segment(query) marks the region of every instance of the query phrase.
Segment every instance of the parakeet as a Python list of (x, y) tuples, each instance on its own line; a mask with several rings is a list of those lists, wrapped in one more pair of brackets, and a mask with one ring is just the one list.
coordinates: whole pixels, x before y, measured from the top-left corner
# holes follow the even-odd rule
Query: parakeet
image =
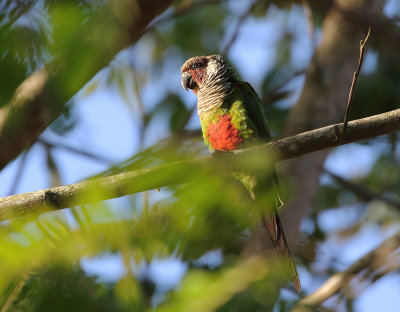
[[(197, 109), (205, 142), (212, 151), (226, 152), (241, 148), (250, 143), (270, 141), (270, 134), (259, 96), (248, 82), (240, 81), (236, 72), (221, 55), (211, 55), (209, 56), (198, 56), (188, 59), (181, 68), (181, 85), (186, 90), (190, 89), (197, 95)], [(268, 233), (278, 254), (283, 262), (288, 274), (296, 289), (300, 292), (301, 286), (297, 271), (289, 250), (278, 213), (278, 209), (282, 204), (279, 194), (277, 177), (275, 171), (272, 178), (276, 191), (276, 203), (265, 207), (266, 211), (262, 220), (263, 226)], [(243, 181), (252, 196), (256, 198), (257, 194)], [(243, 174), (239, 174), (237, 178), (242, 178)]]

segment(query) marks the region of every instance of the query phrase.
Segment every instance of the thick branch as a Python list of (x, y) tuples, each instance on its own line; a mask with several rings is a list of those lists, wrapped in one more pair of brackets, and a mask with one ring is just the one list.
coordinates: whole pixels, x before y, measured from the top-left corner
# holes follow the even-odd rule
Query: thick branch
[[(29, 76), (17, 89), (12, 100), (6, 105), (0, 108), (0, 170), (6, 166), (11, 160), (18, 156), (23, 149), (31, 145), (44, 129), (61, 114), (65, 103), (99, 71), (110, 62), (117, 53), (137, 41), (143, 33), (146, 26), (158, 15), (171, 5), (173, 0), (131, 0), (122, 2), (111, 1), (92, 18), (84, 23), (80, 32), (77, 32), (75, 41), (79, 45), (63, 48), (55, 44), (61, 54), (49, 65)], [(64, 38), (55, 38), (55, 42), (63, 42)], [(67, 82), (72, 85), (68, 88), (65, 86)], [(109, 32), (105, 31), (104, 27), (108, 27)], [(87, 62), (89, 54), (92, 58)], [(102, 37), (95, 37), (100, 33)], [(83, 73), (82, 68), (86, 69)]]
[[(27, 193), (0, 198), (0, 221), (15, 216), (22, 216), (46, 207), (53, 209), (57, 209), (119, 197), (134, 193), (157, 188), (172, 184), (184, 182), (184, 178), (175, 173), (184, 172), (202, 164), (213, 161), (211, 155), (199, 158), (176, 162), (115, 175), (94, 180)], [(269, 153), (278, 152), (280, 160), (289, 159), (327, 148), (333, 147), (400, 130), (400, 109), (389, 112), (349, 122), (345, 135), (340, 130), (341, 124), (333, 125), (303, 133), (251, 149), (236, 151), (232, 157), (239, 157), (246, 153), (250, 153), (254, 150), (264, 150)]]
[(387, 263), (387, 257), (394, 251), (399, 248), (400, 242), (400, 232), (399, 232), (389, 238), (376, 248), (362, 257), (354, 263), (345, 271), (337, 273), (332, 276), (319, 288), (316, 291), (300, 300), (297, 307), (292, 312), (307, 312), (316, 311), (312, 308), (320, 305), (326, 300), (341, 290), (353, 278), (359, 273), (367, 269), (376, 270)]

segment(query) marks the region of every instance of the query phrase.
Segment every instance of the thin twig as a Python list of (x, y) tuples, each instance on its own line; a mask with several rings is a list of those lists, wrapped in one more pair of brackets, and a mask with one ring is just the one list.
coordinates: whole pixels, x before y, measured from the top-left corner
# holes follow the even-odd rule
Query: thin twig
[(331, 297), (338, 292), (352, 280), (356, 276), (361, 272), (370, 268), (373, 272), (386, 264), (386, 260), (395, 250), (399, 248), (400, 242), (400, 232), (398, 232), (387, 239), (376, 248), (365, 255), (355, 262), (346, 270), (342, 272), (339, 272), (330, 277), (321, 287), (309, 295), (300, 300), (295, 308), (292, 312), (306, 312), (315, 311), (314, 307), (321, 305), (324, 301)]
[(399, 210), (400, 210), (400, 202), (386, 198), (380, 194), (369, 189), (361, 185), (345, 179), (325, 169), (324, 171), (329, 175), (336, 181), (351, 191), (356, 195), (360, 197), (363, 200), (367, 202), (374, 200), (378, 200), (383, 202)]
[[(144, 145), (144, 141), (146, 126), (146, 121), (148, 118), (145, 108), (144, 104), (141, 97), (139, 85), (139, 80), (136, 71), (132, 65), (132, 71), (131, 71), (133, 78), (133, 90), (135, 95), (137, 107), (138, 107), (140, 116), (141, 124), (138, 128), (139, 135), (139, 149), (142, 149)], [(136, 117), (135, 114), (134, 112), (132, 117)]]
[(262, 101), (262, 105), (264, 106), (268, 106), (266, 105), (271, 104), (270, 102), (274, 95), (283, 88), (290, 82), (297, 77), (305, 74), (306, 72), (306, 70), (305, 69), (294, 72), (290, 77), (287, 78), (269, 91), (268, 93), (263, 96)]
[(109, 164), (113, 161), (112, 160), (99, 155), (70, 146), (60, 143), (54, 143), (46, 140), (42, 138), (38, 138), (37, 142), (43, 144), (43, 145), (51, 148), (60, 149), (79, 155), (85, 157), (89, 158), (96, 161), (104, 163)]
[(58, 186), (62, 184), (62, 182), (60, 172), (52, 153), (52, 148), (49, 146), (45, 146), (46, 158), (47, 170), (48, 168), (50, 179), (50, 185), (53, 186)]
[(222, 49), (222, 54), (227, 56), (233, 44), (234, 44), (238, 37), (240, 29), (243, 24), (250, 15), (258, 1), (253, 1), (253, 2), (245, 11), (239, 18), (231, 37), (227, 43), (224, 49)]
[[(209, 166), (211, 162), (218, 161), (209, 155), (197, 158), (178, 161), (156, 166), (77, 183), (33, 192), (0, 198), (0, 221), (41, 211), (45, 207), (52, 209), (60, 209), (82, 204), (115, 198), (164, 186), (185, 182), (189, 177), (184, 174), (178, 175), (179, 172), (185, 173), (199, 166), (205, 165)], [(228, 153), (222, 157), (240, 157), (249, 155), (256, 150), (266, 155), (279, 154), (279, 161), (300, 156), (316, 151), (341, 145), (400, 130), (400, 109), (393, 111), (349, 122), (346, 136), (341, 136), (340, 130), (341, 124), (332, 125), (303, 133), (277, 141), (272, 142), (256, 147), (241, 150), (237, 150), (232, 153)], [(84, 196), (92, 188), (97, 192), (91, 192), (89, 196)]]
[(369, 26), (368, 32), (364, 40), (360, 40), (360, 52), (357, 69), (356, 70), (353, 74), (353, 78), (350, 90), (348, 97), (347, 105), (343, 125), (343, 132), (345, 131), (348, 123), (350, 110), (351, 102), (353, 95), (353, 93), (362, 64), (364, 56), (364, 52), (365, 46), (369, 38), (371, 30)]
[(229, 1), (227, 0), (203, 0), (205, 1), (197, 2), (185, 2), (181, 5), (177, 6), (174, 10), (164, 14), (164, 15), (157, 19), (146, 27), (141, 35), (145, 34), (145, 33), (153, 31), (156, 27), (162, 24), (167, 21), (171, 20), (192, 10), (194, 10), (202, 6), (207, 5), (218, 4), (223, 3)]
[(19, 184), (26, 165), (27, 156), (29, 152), (29, 149), (24, 151), (22, 153), (17, 171), (13, 180), (13, 182), (8, 192), (8, 195), (12, 195), (15, 194)]

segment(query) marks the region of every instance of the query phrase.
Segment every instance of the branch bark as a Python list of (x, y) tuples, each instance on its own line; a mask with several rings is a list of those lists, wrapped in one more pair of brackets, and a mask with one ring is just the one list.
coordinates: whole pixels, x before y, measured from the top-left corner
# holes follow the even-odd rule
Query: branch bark
[[(213, 156), (206, 156), (198, 158), (191, 159), (119, 174), (111, 176), (64, 186), (55, 187), (23, 194), (16, 195), (0, 198), (0, 221), (14, 217), (18, 217), (40, 211), (44, 208), (51, 209), (59, 209), (119, 197), (138, 192), (162, 187), (168, 185), (184, 182), (186, 177), (177, 175), (177, 172), (186, 172), (192, 168), (214, 161)], [(221, 157), (241, 157), (246, 154), (261, 150), (267, 154), (279, 154), (279, 161), (300, 156), (324, 149), (346, 144), (364, 139), (381, 135), (400, 130), (400, 109), (393, 111), (349, 122), (346, 132), (343, 134), (341, 130), (342, 124), (337, 124), (314, 130), (256, 147), (244, 150), (239, 150), (227, 155), (221, 155)]]
[(291, 312), (310, 312), (315, 311), (314, 307), (321, 305), (326, 300), (341, 290), (344, 286), (348, 285), (349, 281), (362, 271), (369, 269), (375, 271), (386, 264), (388, 256), (400, 246), (400, 232), (398, 232), (386, 240), (376, 248), (362, 257), (354, 263), (346, 270), (335, 274), (328, 279), (322, 286), (312, 293), (299, 301), (297, 307)]
[[(146, 26), (157, 16), (172, 4), (173, 0), (127, 0), (125, 1), (111, 1), (89, 21), (85, 21), (82, 32), (78, 32), (79, 36), (76, 40), (79, 44), (75, 50), (60, 49), (61, 55), (57, 55), (55, 60), (40, 70), (32, 74), (21, 84), (8, 104), (0, 108), (0, 170), (6, 166), (9, 162), (19, 155), (21, 151), (32, 144), (44, 129), (62, 113), (65, 103), (80, 89), (100, 70), (109, 63), (116, 54), (121, 50), (136, 42), (144, 32)], [(89, 63), (85, 57), (79, 57), (80, 55), (92, 55)], [(109, 27), (112, 31), (103, 33), (104, 27)], [(62, 42), (64, 38), (55, 38), (55, 42)], [(66, 82), (71, 83), (72, 87), (66, 88)], [(97, 33), (102, 33), (102, 37), (96, 37)], [(101, 46), (97, 40), (101, 40)], [(85, 67), (85, 71), (80, 70)]]

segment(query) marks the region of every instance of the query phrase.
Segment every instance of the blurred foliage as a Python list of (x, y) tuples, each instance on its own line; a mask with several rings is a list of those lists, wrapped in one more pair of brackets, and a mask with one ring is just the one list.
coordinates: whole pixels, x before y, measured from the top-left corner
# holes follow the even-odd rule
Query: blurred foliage
[(0, 48), (0, 77), (1, 92), (0, 97), (0, 107), (9, 101), (14, 91), (25, 77), (27, 73), (37, 69), (42, 64), (46, 54), (46, 48), (49, 43), (49, 32), (47, 11), (42, 8), (36, 8), (32, 1), (28, 1), (24, 4), (19, 5), (7, 4), (2, 1), (2, 7), (4, 14), (0, 14), (0, 40), (2, 44)]
[[(177, 254), (182, 262), (190, 263), (192, 267), (184, 280), (180, 291), (170, 295), (172, 300), (163, 300), (160, 310), (187, 310), (193, 306), (221, 306), (233, 296), (252, 285), (245, 296), (253, 299), (244, 301), (260, 308), (273, 305), (277, 290), (270, 282), (284, 279), (283, 274), (271, 256), (267, 258), (260, 256), (245, 260), (239, 255), (251, 229), (258, 225), (259, 215), (246, 189), (231, 175), (232, 169), (242, 165), (227, 163), (225, 159), (216, 159), (215, 165), (193, 167), (189, 174), (196, 178), (192, 182), (168, 187), (162, 190), (165, 196), (154, 196), (154, 202), (145, 210), (134, 204), (121, 215), (108, 204), (102, 203), (72, 208), (70, 215), (63, 212), (49, 212), (41, 215), (12, 220), (2, 225), (0, 239), (1, 243), (0, 258), (2, 263), (0, 285), (2, 305), (9, 301), (9, 311), (70, 311), (73, 305), (75, 311), (106, 311), (151, 310), (155, 287), (150, 285), (154, 282), (145, 273), (153, 258), (163, 259)], [(109, 255), (120, 254), (125, 272), (124, 278), (101, 284), (95, 277), (87, 276), (80, 266), (80, 259)], [(196, 265), (197, 259), (210, 250), (221, 250), (224, 258), (224, 266), (211, 268)], [(162, 153), (154, 153), (154, 148), (141, 153), (135, 160), (141, 165), (151, 159), (158, 163), (164, 163), (174, 151), (162, 149)], [(254, 158), (239, 161), (253, 164), (254, 170), (270, 174), (263, 157), (254, 163)], [(166, 174), (188, 176), (188, 170)], [(269, 299), (262, 299), (261, 293), (269, 293)], [(97, 189), (92, 189), (89, 194), (81, 196), (91, 196)], [(266, 277), (269, 282), (263, 281)]]
[[(122, 199), (3, 222), (0, 226), (0, 306), (6, 311), (148, 311), (156, 309), (163, 311), (270, 311), (275, 304), (276, 311), (290, 311), (298, 294), (282, 295), (276, 285), (284, 285), (284, 276), (270, 256), (244, 260), (240, 255), (251, 230), (259, 225), (258, 212), (245, 189), (231, 176), (232, 164), (217, 161), (215, 166), (169, 173), (193, 178), (193, 182), (163, 188), (161, 192), (149, 191)], [(207, 153), (199, 133), (189, 121), (196, 119), (192, 96), (183, 97), (170, 81), (179, 79), (179, 67), (187, 57), (203, 54), (222, 53), (226, 43), (233, 37), (232, 30), (250, 3), (246, 1), (177, 1), (170, 10), (151, 26), (137, 45), (123, 51), (113, 59), (128, 40), (130, 34), (117, 32), (118, 26), (134, 9), (114, 1), (4, 1), (0, 2), (0, 106), (6, 105), (21, 82), (31, 73), (46, 64), (63, 64), (65, 75), (51, 83), (49, 94), (63, 114), (51, 126), (49, 130), (65, 136), (81, 121), (76, 109), (80, 99), (102, 88), (115, 88), (128, 106), (135, 127), (140, 133), (138, 146), (151, 146), (96, 176), (104, 176), (199, 156)], [(366, 226), (389, 227), (399, 222), (399, 210), (382, 200), (367, 201), (336, 180), (330, 178), (324, 180), (312, 205), (312, 212), (305, 223), (307, 227), (298, 252), (301, 270), (321, 280), (338, 271), (337, 258), (320, 261), (320, 246), (333, 237), (349, 238)], [(260, 95), (274, 137), (280, 137), (290, 107), (294, 104), (308, 65), (295, 63), (296, 51), (293, 44), (298, 34), (288, 26), (288, 18), (300, 14), (303, 1), (274, 1), (260, 0), (255, 3), (241, 27), (248, 27), (247, 20), (256, 28), (267, 18), (273, 20), (281, 31), (273, 41), (274, 57), (273, 66), (258, 65), (259, 84), (253, 84)], [(399, 107), (399, 62), (379, 51), (379, 38), (372, 38), (371, 50), (377, 58), (373, 68), (359, 76), (351, 111), (352, 119), (367, 116)], [(349, 181), (395, 201), (400, 201), (399, 193), (400, 183), (398, 136), (393, 135), (361, 142), (364, 146), (381, 147), (370, 169)], [(161, 276), (154, 277), (150, 272), (151, 264), (158, 259), (173, 259), (186, 265), (186, 273), (179, 283), (167, 289), (160, 287)], [(124, 275), (105, 281), (102, 275), (94, 276), (84, 269), (82, 261), (119, 256)], [(62, 162), (57, 159), (57, 142), (50, 147), (46, 145), (45, 162), (53, 184), (60, 183)], [(309, 0), (316, 32), (320, 31), (321, 24), (333, 1)], [(326, 213), (344, 212), (354, 217), (346, 225), (332, 230), (326, 229), (321, 221)], [(222, 252), (220, 261), (208, 261), (208, 265), (200, 265), (198, 260), (212, 250)], [(145, 140), (154, 132), (154, 124), (164, 132), (164, 139), (153, 145)], [(144, 93), (151, 93), (155, 99), (154, 103), (145, 103), (142, 98)], [(345, 298), (348, 312), (353, 310), (353, 298)], [(235, 53), (231, 52), (226, 57), (237, 61)], [(318, 262), (324, 262), (324, 270), (318, 269)], [(261, 172), (268, 173), (267, 163)], [(245, 49), (242, 56), (252, 55)], [(286, 17), (273, 19), (280, 13)]]

